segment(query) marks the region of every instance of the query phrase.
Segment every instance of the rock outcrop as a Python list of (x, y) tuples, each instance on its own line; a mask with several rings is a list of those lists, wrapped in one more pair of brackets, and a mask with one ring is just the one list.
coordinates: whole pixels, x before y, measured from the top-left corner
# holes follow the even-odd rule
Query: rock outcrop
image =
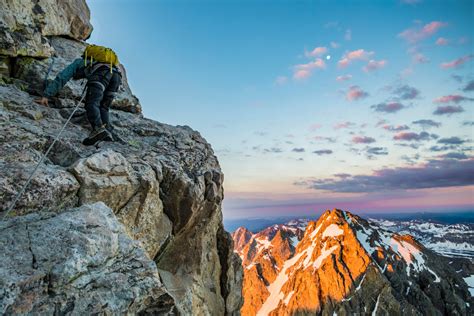
[(0, 258), (0, 313), (5, 314), (73, 314), (82, 315), (99, 313), (114, 314), (138, 313), (158, 309), (168, 313), (172, 311), (166, 290), (160, 281), (156, 264), (147, 256), (139, 243), (131, 239), (115, 216), (112, 210), (101, 202), (64, 211), (56, 216), (50, 213), (34, 213), (0, 222), (0, 243), (2, 251)]
[[(186, 126), (171, 126), (143, 118), (138, 100), (132, 93), (124, 77), (124, 85), (111, 110), (111, 119), (122, 141), (102, 143), (99, 148), (82, 146), (81, 141), (90, 132), (83, 110), (78, 111), (34, 177), (25, 193), (1, 225), (2, 249), (14, 255), (1, 257), (2, 291), (0, 295), (0, 314), (14, 312), (38, 314), (51, 312), (83, 314), (96, 313), (115, 314), (132, 313), (222, 315), (238, 315), (242, 302), (241, 292), (242, 272), (240, 260), (233, 252), (233, 241), (222, 225), (223, 174), (211, 147), (197, 132)], [(0, 218), (4, 214), (36, 165), (72, 111), (82, 92), (81, 83), (70, 81), (48, 108), (38, 105), (33, 100), (43, 88), (44, 77), (52, 64), (51, 77), (67, 64), (82, 54), (85, 44), (80, 41), (90, 36), (89, 12), (84, 0), (66, 1), (7, 1), (0, 3), (0, 150), (2, 154), (0, 160)], [(22, 260), (21, 269), (15, 270), (16, 265)], [(38, 268), (32, 266), (32, 255)], [(66, 255), (76, 249), (73, 257)], [(14, 239), (16, 230), (20, 237)]]
[[(450, 259), (438, 255), (424, 247), (410, 236), (390, 232), (351, 213), (333, 209), (323, 214), (318, 221), (310, 222), (293, 252), (286, 244), (291, 244), (291, 236), (283, 232), (288, 231), (288, 225), (276, 225), (255, 235), (239, 253), (243, 257), (244, 271), (243, 292), (245, 299), (241, 315), (304, 315), (308, 314), (333, 315), (470, 315), (473, 311), (473, 300), (463, 279), (450, 265)], [(278, 233), (267, 234), (278, 227)], [(234, 238), (242, 235), (234, 233)]]

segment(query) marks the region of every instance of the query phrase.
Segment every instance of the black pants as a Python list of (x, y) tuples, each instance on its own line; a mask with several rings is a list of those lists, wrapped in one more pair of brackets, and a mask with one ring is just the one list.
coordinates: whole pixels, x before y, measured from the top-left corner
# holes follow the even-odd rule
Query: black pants
[(94, 129), (103, 125), (110, 125), (109, 112), (109, 108), (121, 83), (121, 75), (115, 70), (111, 73), (109, 67), (104, 66), (96, 70), (89, 78), (87, 84), (87, 91), (85, 103), (85, 107), (88, 120)]

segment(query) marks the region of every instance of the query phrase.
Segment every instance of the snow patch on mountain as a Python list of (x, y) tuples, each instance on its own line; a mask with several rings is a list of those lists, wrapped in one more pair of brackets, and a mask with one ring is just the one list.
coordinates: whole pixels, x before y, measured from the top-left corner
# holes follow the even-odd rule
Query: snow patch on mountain
[(325, 229), (322, 236), (323, 238), (328, 237), (336, 237), (344, 233), (344, 232), (339, 226), (335, 224), (331, 224)]

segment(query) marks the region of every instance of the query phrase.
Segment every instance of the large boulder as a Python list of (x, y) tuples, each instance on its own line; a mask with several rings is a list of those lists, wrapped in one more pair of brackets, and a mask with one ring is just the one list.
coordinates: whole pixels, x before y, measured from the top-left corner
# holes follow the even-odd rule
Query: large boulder
[(0, 258), (0, 314), (71, 314), (75, 315), (98, 314), (135, 314), (152, 309), (168, 310), (173, 308), (169, 303), (169, 296), (160, 281), (156, 266), (146, 255), (138, 242), (134, 241), (127, 235), (123, 226), (115, 217), (111, 209), (100, 203), (65, 211), (55, 217), (44, 213), (36, 213), (0, 222), (0, 244), (2, 251)]
[(143, 162), (137, 161), (132, 165), (124, 156), (111, 150), (105, 150), (80, 160), (72, 167), (72, 171), (81, 184), (78, 194), (80, 204), (102, 201), (112, 208), (122, 223), (124, 223), (130, 235), (142, 242), (150, 258), (154, 258), (165, 242), (171, 236), (172, 224), (163, 211), (163, 205), (159, 195), (159, 182), (152, 167)]
[(92, 26), (90, 23), (90, 12), (84, 0), (72, 0), (68, 1), (48, 0), (37, 1), (25, 0), (2, 0), (0, 4), (0, 55), (13, 56), (49, 57), (53, 51), (45, 36), (63, 36), (79, 40), (84, 40), (88, 38), (92, 31)]

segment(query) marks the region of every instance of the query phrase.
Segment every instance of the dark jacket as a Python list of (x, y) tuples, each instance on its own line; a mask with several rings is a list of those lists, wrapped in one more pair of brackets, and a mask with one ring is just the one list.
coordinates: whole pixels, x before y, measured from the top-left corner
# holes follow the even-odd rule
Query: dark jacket
[[(56, 95), (64, 86), (71, 78), (76, 79), (89, 79), (92, 75), (99, 67), (108, 65), (109, 64), (97, 63), (92, 64), (88, 63), (87, 66), (83, 58), (79, 58), (74, 61), (58, 74), (54, 80), (49, 82), (46, 87), (43, 93), (43, 96), (48, 97), (52, 97)], [(113, 70), (118, 72), (117, 68), (113, 66)]]

